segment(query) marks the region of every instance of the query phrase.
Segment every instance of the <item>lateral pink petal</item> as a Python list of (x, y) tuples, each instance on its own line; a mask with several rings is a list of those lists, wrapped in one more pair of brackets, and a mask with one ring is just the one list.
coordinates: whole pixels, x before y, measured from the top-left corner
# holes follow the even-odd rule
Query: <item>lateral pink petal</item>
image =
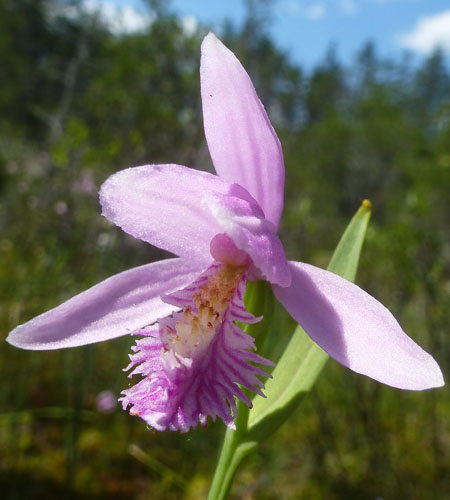
[(444, 382), (440, 368), (434, 359), (405, 334), (393, 315), (379, 302), (357, 286), (332, 273), (307, 264), (296, 262), (290, 262), (292, 282), (289, 288), (273, 287), (275, 295), (295, 320), (303, 327), (310, 337), (335, 359), (355, 372), (363, 374), (388, 385), (402, 389), (419, 390), (442, 386)]
[(41, 350), (79, 346), (122, 336), (144, 327), (173, 312), (177, 308), (162, 301), (160, 296), (175, 291), (193, 281), (203, 269), (191, 261), (179, 259), (170, 259), (131, 269), (113, 276), (72, 298), (55, 308), (38, 316), (24, 324), (17, 327), (11, 332), (6, 340), (14, 346), (26, 349)]
[(252, 279), (264, 279), (282, 286), (287, 286), (291, 283), (290, 271), (281, 242), (277, 236), (274, 225), (264, 218), (262, 211), (256, 202), (245, 189), (235, 183), (230, 188), (229, 193), (225, 195), (219, 194), (210, 195), (206, 202), (222, 228), (224, 233), (228, 235), (239, 250), (246, 252), (250, 256), (256, 272), (250, 271)]
[(285, 170), (280, 142), (255, 91), (254, 87), (247, 73), (234, 54), (217, 39), (213, 34), (209, 33), (203, 41), (200, 74), (205, 134), (213, 162), (218, 175), (229, 182), (237, 183), (246, 188), (262, 207), (266, 218), (278, 228), (279, 222), (283, 208)]
[(221, 230), (216, 221), (202, 201), (209, 192), (227, 192), (229, 185), (214, 175), (174, 164), (170, 165), (149, 165), (125, 169), (109, 177), (101, 187), (100, 196), (104, 216), (133, 236), (182, 257), (196, 260), (200, 263), (206, 264), (210, 263), (210, 239)]

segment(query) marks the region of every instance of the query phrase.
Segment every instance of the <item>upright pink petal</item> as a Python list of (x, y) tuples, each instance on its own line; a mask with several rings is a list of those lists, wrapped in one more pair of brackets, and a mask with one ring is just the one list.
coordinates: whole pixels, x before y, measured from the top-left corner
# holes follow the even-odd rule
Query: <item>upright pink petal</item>
[(178, 309), (162, 301), (160, 296), (174, 291), (192, 281), (203, 269), (195, 262), (179, 259), (170, 259), (131, 269), (118, 274), (73, 297), (59, 306), (17, 327), (9, 334), (7, 341), (16, 347), (35, 350), (54, 349), (84, 345), (125, 335), (152, 323)]
[(278, 228), (283, 206), (285, 172), (281, 147), (279, 140), (256, 93), (250, 78), (234, 54), (219, 41), (211, 32), (205, 38), (202, 44), (201, 71), (201, 88), (205, 133), (213, 162), (218, 175), (229, 182), (237, 183), (246, 188), (262, 207), (266, 218)]
[(205, 196), (212, 192), (226, 193), (230, 184), (220, 180), (217, 176), (178, 165), (148, 165), (120, 171), (108, 178), (101, 188), (100, 199), (103, 210), (103, 215), (133, 236), (180, 256), (208, 264), (211, 260), (210, 253), (210, 241), (221, 229), (217, 222), (203, 202)]
[(444, 385), (441, 371), (434, 359), (405, 334), (391, 313), (378, 301), (358, 287), (334, 274), (307, 264), (291, 262), (292, 284), (289, 288), (273, 287), (275, 295), (295, 320), (303, 327), (310, 337), (335, 359), (355, 372), (363, 374), (388, 385), (402, 389), (421, 390)]

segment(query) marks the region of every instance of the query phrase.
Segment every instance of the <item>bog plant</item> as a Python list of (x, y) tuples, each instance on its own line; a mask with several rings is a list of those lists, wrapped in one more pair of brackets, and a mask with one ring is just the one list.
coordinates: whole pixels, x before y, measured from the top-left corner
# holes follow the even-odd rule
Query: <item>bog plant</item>
[[(240, 460), (280, 426), (296, 406), (301, 394), (311, 389), (329, 355), (349, 369), (399, 389), (421, 390), (444, 385), (442, 374), (435, 360), (408, 337), (387, 308), (353, 283), (371, 210), (370, 202), (364, 201), (343, 235), (327, 271), (304, 263), (287, 260), (277, 233), (284, 202), (284, 166), (281, 145), (247, 73), (231, 51), (210, 32), (202, 43), (201, 84), (205, 134), (217, 176), (178, 165), (147, 165), (123, 170), (108, 178), (99, 192), (104, 216), (131, 235), (179, 256), (119, 273), (10, 332), (8, 343), (24, 349), (55, 349), (78, 346), (131, 334), (139, 337), (131, 355), (130, 376), (139, 375), (139, 381), (121, 394), (123, 407), (155, 429), (185, 432), (219, 417), (228, 428), (209, 498), (225, 498)], [(274, 363), (257, 353), (254, 335), (263, 315), (266, 326), (271, 323), (270, 310), (272, 301), (277, 300), (299, 325), (271, 374), (266, 367)]]

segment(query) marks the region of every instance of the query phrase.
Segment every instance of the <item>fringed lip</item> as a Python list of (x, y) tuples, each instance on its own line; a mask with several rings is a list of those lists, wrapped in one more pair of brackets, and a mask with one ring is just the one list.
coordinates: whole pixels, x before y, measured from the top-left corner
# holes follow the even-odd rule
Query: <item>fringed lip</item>
[(220, 417), (228, 427), (233, 428), (236, 415), (236, 397), (251, 407), (251, 401), (240, 386), (263, 396), (262, 389), (264, 385), (259, 377), (269, 377), (263, 369), (253, 364), (272, 365), (270, 361), (256, 354), (253, 338), (242, 331), (234, 322), (253, 323), (260, 320), (246, 310), (243, 299), (247, 279), (245, 273), (246, 269), (214, 263), (192, 284), (164, 298), (170, 304), (181, 307), (182, 311), (162, 319), (152, 329), (140, 332), (144, 337), (136, 342), (129, 367), (134, 369), (130, 375), (140, 375), (144, 378), (129, 389), (125, 390), (121, 399), (124, 408), (130, 408), (130, 413), (141, 417), (151, 426), (158, 430), (170, 429), (186, 432), (199, 424), (206, 425), (209, 417), (214, 421)]

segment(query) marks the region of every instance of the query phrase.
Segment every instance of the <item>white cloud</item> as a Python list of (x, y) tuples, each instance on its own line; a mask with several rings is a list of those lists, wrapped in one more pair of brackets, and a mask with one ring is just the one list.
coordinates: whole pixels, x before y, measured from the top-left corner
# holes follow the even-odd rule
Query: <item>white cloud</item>
[(111, 0), (84, 0), (82, 4), (85, 11), (90, 14), (97, 14), (113, 33), (118, 34), (138, 32), (146, 29), (151, 23), (153, 19), (149, 13), (144, 13), (140, 12), (130, 5), (119, 5)]
[(435, 47), (440, 47), (446, 50), (450, 51), (450, 9), (435, 15), (420, 17), (415, 26), (410, 32), (398, 35), (397, 41), (401, 46), (419, 53), (430, 53)]
[(322, 3), (315, 3), (305, 8), (305, 12), (304, 10), (305, 15), (308, 19), (315, 20), (322, 18), (325, 14), (326, 12), (326, 8), (324, 4)]

